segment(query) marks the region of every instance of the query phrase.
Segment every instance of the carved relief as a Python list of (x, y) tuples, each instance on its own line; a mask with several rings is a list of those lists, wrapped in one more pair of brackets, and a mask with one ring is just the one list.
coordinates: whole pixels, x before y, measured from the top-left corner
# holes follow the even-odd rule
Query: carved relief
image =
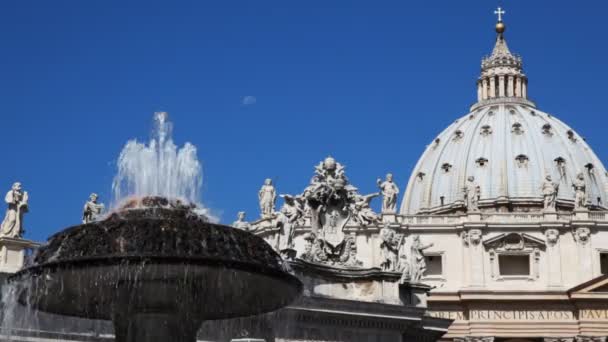
[(592, 336), (577, 336), (576, 338), (576, 342), (606, 342), (606, 337)]
[(463, 239), (463, 243), (467, 246), (471, 245), (476, 246), (481, 242), (482, 235), (482, 231), (479, 229), (472, 229), (468, 231), (463, 231), (461, 234), (461, 238)]
[(576, 229), (573, 233), (574, 237), (574, 240), (578, 243), (582, 245), (584, 245), (588, 243), (591, 237), (591, 232), (589, 228), (583, 227), (581, 227)]
[(545, 231), (546, 241), (547, 241), (547, 245), (552, 246), (553, 246), (558, 242), (559, 238), (559, 231), (556, 229), (548, 229)]

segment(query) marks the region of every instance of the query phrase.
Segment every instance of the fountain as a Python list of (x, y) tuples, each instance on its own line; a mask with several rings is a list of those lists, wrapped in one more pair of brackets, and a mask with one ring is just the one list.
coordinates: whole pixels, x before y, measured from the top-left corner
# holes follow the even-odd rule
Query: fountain
[(171, 126), (166, 113), (156, 113), (157, 131), (149, 145), (129, 141), (119, 157), (119, 171), (113, 186), (118, 207), (103, 220), (68, 228), (50, 237), (48, 243), (39, 249), (33, 264), (14, 275), (10, 281), (20, 285), (19, 302), (35, 309), (55, 314), (113, 321), (116, 342), (158, 341), (193, 342), (203, 321), (248, 316), (274, 311), (289, 304), (301, 293), (302, 283), (287, 271), (282, 259), (263, 239), (247, 232), (213, 223), (203, 213), (207, 212), (197, 201), (202, 177), (194, 146), (189, 144), (178, 150), (171, 139)]

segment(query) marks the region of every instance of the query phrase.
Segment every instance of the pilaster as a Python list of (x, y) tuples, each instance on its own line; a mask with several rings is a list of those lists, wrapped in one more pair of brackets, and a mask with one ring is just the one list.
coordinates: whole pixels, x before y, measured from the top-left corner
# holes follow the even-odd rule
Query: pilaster
[(500, 76), (499, 77), (499, 89), (498, 96), (500, 97), (504, 97), (505, 95), (505, 77), (506, 76), (502, 75)]

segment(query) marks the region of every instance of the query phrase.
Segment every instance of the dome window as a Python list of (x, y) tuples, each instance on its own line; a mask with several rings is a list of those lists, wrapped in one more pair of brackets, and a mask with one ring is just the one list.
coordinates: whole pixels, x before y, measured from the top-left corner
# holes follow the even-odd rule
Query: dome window
[(512, 115), (515, 115), (516, 113), (517, 112), (513, 109), (512, 109), (508, 112)]
[(572, 130), (568, 130), (567, 133), (568, 139), (572, 141), (572, 142), (576, 142), (577, 140), (575, 134)]
[(417, 174), (417, 178), (419, 182), (422, 182), (423, 181), (426, 174), (424, 172), (420, 172)]
[(469, 117), (470, 120), (473, 120), (475, 117), (474, 113), (473, 115), (472, 113)]
[(546, 124), (542, 126), (542, 134), (549, 136), (551, 136), (553, 135), (552, 128), (550, 124)]
[(453, 140), (456, 141), (457, 141), (461, 140), (464, 135), (464, 133), (460, 130), (456, 130), (458, 131), (455, 131)]
[(523, 134), (522, 124), (517, 122), (512, 125), (512, 133), (519, 135)]
[(488, 135), (492, 134), (492, 130), (491, 126), (487, 125), (485, 125), (481, 127), (481, 135), (484, 136), (490, 136)]
[(517, 166), (521, 168), (527, 167), (529, 160), (528, 156), (524, 155), (525, 154), (521, 154), (515, 157), (515, 158)]
[(536, 112), (534, 111), (530, 111), (530, 113), (532, 116), (536, 116)]
[(561, 157), (557, 157), (554, 161), (555, 161), (556, 165), (557, 168), (561, 177), (565, 177), (566, 173), (566, 161), (565, 159)]
[(493, 116), (494, 115), (494, 111), (489, 111), (488, 114), (488, 116)]
[(585, 169), (586, 168), (588, 173), (591, 174), (594, 172), (594, 165), (592, 163), (588, 163), (585, 165)]
[(484, 167), (488, 163), (488, 159), (481, 157), (476, 160), (477, 165), (480, 167)]
[(448, 163), (444, 163), (441, 167), (441, 168), (445, 173), (449, 173), (451, 168), (452, 168), (452, 165)]

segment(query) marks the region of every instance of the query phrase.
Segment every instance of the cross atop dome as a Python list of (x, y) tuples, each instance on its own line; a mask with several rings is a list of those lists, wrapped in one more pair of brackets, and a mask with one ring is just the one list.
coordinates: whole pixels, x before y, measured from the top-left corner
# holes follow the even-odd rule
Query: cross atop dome
[(498, 7), (497, 10), (494, 11), (494, 15), (495, 13), (498, 17), (498, 22), (502, 22), (502, 15), (506, 14), (506, 12), (500, 7)]

